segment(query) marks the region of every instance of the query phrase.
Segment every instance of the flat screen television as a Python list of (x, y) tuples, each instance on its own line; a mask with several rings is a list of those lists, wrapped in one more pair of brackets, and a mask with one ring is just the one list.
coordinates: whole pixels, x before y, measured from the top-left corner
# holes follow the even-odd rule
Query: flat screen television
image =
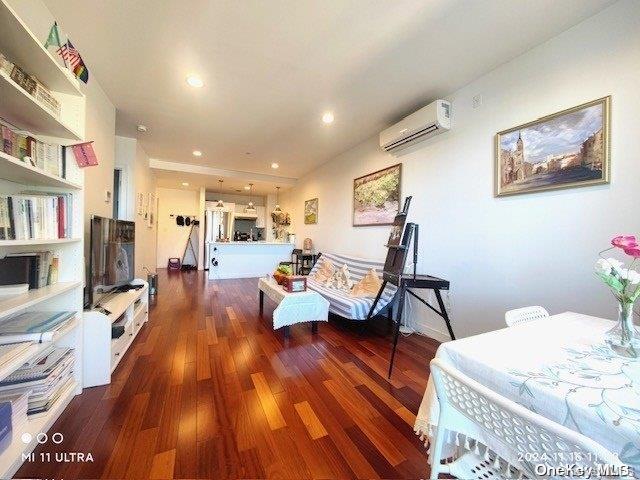
[(105, 294), (120, 286), (128, 284), (134, 279), (135, 271), (134, 255), (135, 235), (135, 223), (131, 221), (118, 220), (92, 215), (90, 225), (90, 255), (88, 278), (88, 289), (87, 307), (94, 307)]

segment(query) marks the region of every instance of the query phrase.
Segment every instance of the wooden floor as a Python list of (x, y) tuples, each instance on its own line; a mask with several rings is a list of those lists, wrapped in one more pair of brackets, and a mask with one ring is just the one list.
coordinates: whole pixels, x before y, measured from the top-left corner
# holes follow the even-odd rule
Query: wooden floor
[[(412, 429), (428, 375), (428, 363), (438, 346), (437, 342), (416, 335), (401, 339), (392, 382), (385, 380), (391, 346), (384, 322), (361, 336), (356, 328), (335, 321), (319, 324), (319, 333), (312, 336), (308, 325), (293, 326), (289, 340), (272, 330), (271, 315), (274, 306), (267, 298), (263, 319), (258, 314), (257, 279), (207, 282), (200, 271), (171, 274), (160, 272), (160, 294), (150, 313), (150, 319), (115, 372), (110, 386), (88, 388), (73, 401), (50, 431), (64, 434), (63, 444), (40, 446), (35, 453), (50, 452), (53, 461), (24, 463), (16, 478), (250, 478), (367, 478), (417, 478), (429, 476), (425, 451)], [(93, 462), (54, 463), (54, 452), (92, 452)]]

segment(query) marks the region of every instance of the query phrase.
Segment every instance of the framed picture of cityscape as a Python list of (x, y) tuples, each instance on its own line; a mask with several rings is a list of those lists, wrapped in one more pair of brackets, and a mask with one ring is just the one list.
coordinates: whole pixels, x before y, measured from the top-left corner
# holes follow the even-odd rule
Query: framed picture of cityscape
[(495, 195), (500, 196), (533, 192), (547, 190), (609, 183), (610, 161), (610, 95), (539, 119), (532, 122), (497, 133), (496, 138), (495, 168), (496, 172), (495, 187)]

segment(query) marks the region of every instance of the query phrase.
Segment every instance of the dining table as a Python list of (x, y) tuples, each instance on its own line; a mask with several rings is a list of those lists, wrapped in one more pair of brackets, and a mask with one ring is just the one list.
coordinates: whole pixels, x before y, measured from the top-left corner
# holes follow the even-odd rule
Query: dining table
[[(530, 322), (444, 343), (437, 350), (436, 356), (469, 377), (510, 400), (592, 439), (634, 468), (636, 477), (640, 472), (640, 358), (622, 357), (613, 352), (605, 340), (605, 333), (614, 326), (614, 321), (572, 312), (566, 312)], [(447, 443), (440, 460), (453, 457), (461, 447), (459, 432), (485, 445), (507, 460), (517, 461), (518, 453), (512, 450), (510, 445), (490, 436), (481, 429), (469, 425), (463, 428), (464, 432), (447, 431), (445, 437)], [(433, 382), (430, 378), (417, 415), (414, 430), (427, 443), (435, 436), (439, 413), (439, 405)]]

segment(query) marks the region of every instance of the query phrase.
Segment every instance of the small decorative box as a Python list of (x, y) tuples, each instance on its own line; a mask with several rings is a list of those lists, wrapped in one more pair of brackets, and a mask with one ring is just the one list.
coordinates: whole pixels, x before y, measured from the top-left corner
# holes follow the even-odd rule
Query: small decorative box
[(307, 287), (306, 277), (302, 276), (286, 276), (283, 282), (283, 286), (286, 291), (292, 293), (298, 292), (302, 292), (306, 291)]

